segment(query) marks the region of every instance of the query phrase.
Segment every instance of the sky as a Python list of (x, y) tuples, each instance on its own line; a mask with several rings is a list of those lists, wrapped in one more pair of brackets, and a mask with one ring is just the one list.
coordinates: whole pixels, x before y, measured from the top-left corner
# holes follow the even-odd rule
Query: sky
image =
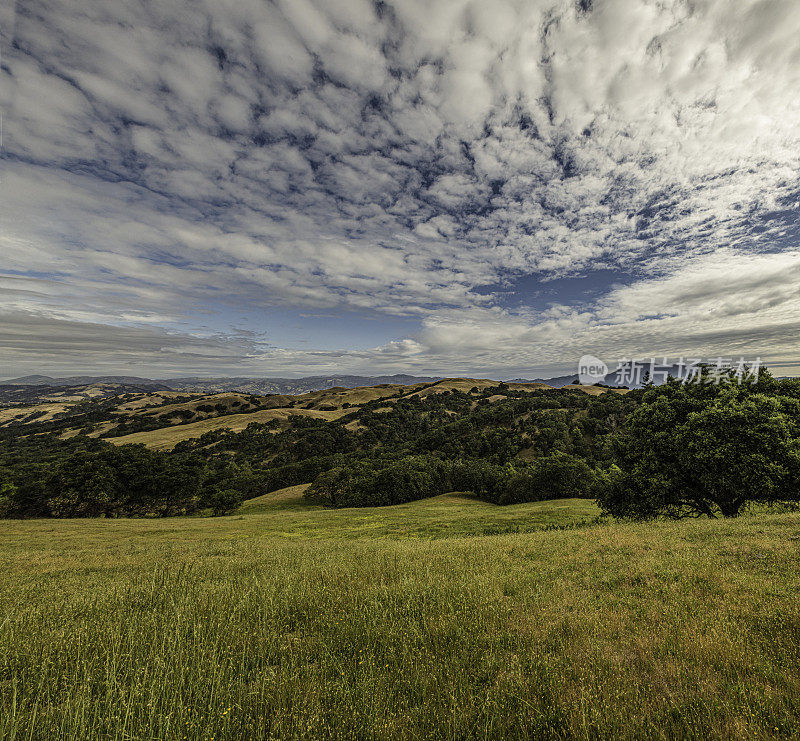
[(794, 0), (258, 0), (13, 0), (0, 6), (0, 376), (123, 373), (154, 377), (198, 375), (304, 376), (340, 373), (536, 377), (573, 372), (581, 355), (594, 354), (613, 366), (620, 358), (760, 358), (781, 373), (795, 374), (800, 360), (800, 3)]

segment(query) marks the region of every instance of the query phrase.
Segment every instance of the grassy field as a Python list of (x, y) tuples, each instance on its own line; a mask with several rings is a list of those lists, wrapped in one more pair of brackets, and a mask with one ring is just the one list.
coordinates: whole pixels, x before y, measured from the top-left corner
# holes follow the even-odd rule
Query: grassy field
[(717, 738), (748, 739), (797, 737), (800, 724), (800, 514), (762, 514), (731, 521), (696, 521), (642, 525), (596, 522), (593, 504), (575, 499), (498, 508), (456, 495), (384, 509), (324, 511), (301, 501), (302, 486), (254, 500), (236, 516), (210, 519), (40, 521), (4, 521), (0, 543), (0, 739), (220, 739)]

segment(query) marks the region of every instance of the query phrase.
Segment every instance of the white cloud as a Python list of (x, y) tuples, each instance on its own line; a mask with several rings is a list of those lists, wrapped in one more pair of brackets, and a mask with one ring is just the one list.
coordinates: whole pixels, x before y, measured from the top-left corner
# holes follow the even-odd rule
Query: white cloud
[(313, 59), (288, 26), (274, 12), (269, 19), (256, 24), (252, 29), (257, 57), (266, 67), (267, 71), (279, 76), (290, 82), (301, 86), (309, 83), (313, 69)]
[[(82, 285), (79, 297), (28, 287), (0, 298), (17, 312), (121, 325), (137, 316), (176, 318), (218, 296), (241, 307), (312, 306), (419, 317), (420, 336), (387, 341), (386, 348), (323, 362), (377, 364), (392, 361), (454, 370), (471, 361), (485, 368), (565, 361), (587, 337), (609, 348), (718, 345), (734, 341), (726, 317), (736, 316), (735, 343), (793, 353), (785, 338), (798, 308), (792, 298), (800, 165), (800, 61), (795, 40), (800, 32), (800, 5), (793, 0), (741, 0), (733, 13), (728, 0), (595, 0), (587, 13), (570, 0), (398, 2), (377, 7), (367, 0), (217, 1), (198, 6), (171, 0), (154, 7), (128, 3), (53, 0), (46, 16), (18, 12), (12, 24), (15, 46), (4, 50), (4, 79), (3, 268), (51, 280), (51, 286)], [(513, 311), (493, 286), (527, 274), (540, 280), (591, 273), (601, 267), (637, 279), (549, 315), (532, 314), (533, 296), (515, 296)], [(248, 348), (268, 370), (280, 357)], [(723, 287), (738, 285), (737, 299), (723, 297)], [(292, 350), (280, 362), (306, 363)]]

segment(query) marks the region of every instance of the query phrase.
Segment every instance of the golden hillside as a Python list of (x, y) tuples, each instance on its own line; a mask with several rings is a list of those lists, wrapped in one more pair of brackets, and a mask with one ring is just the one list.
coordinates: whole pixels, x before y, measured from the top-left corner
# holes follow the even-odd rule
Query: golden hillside
[[(424, 397), (456, 390), (467, 394), (476, 388), (480, 391), (497, 386), (497, 380), (470, 378), (448, 378), (435, 382), (410, 385), (388, 384), (351, 388), (337, 387), (294, 395), (281, 394), (262, 396), (237, 392), (204, 394), (170, 391), (128, 391), (114, 395), (112, 386), (98, 384), (80, 389), (79, 393), (55, 392), (40, 403), (8, 406), (0, 410), (0, 427), (41, 422), (55, 424), (64, 439), (80, 434), (105, 438), (115, 444), (140, 443), (155, 449), (168, 450), (184, 440), (197, 438), (210, 431), (224, 429), (240, 432), (253, 422), (264, 423), (274, 420), (284, 423), (292, 414), (330, 420), (337, 419), (374, 400), (386, 399), (386, 410), (397, 398)], [(553, 390), (545, 383), (508, 383), (508, 389), (515, 391)], [(590, 386), (570, 385), (563, 388), (578, 390), (594, 396), (608, 389)], [(492, 402), (506, 399), (501, 393), (490, 397)]]

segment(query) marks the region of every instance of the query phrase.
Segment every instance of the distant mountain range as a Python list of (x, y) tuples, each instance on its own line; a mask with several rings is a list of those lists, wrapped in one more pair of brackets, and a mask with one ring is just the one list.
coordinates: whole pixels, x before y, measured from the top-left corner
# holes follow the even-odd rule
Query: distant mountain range
[(419, 383), (430, 383), (440, 380), (440, 377), (419, 377), (401, 374), (387, 376), (365, 376), (343, 375), (314, 376), (299, 378), (259, 378), (237, 377), (204, 378), (200, 377), (174, 378), (158, 381), (177, 391), (199, 391), (208, 393), (218, 391), (260, 394), (298, 394), (337, 387), (351, 388), (387, 384), (409, 385)]
[(507, 382), (512, 383), (543, 383), (558, 388), (566, 385), (578, 383), (578, 378), (576, 373), (571, 375), (561, 376), (545, 379), (541, 378), (533, 379), (513, 379)]
[[(30, 375), (0, 382), (3, 386), (30, 386), (71, 387), (98, 384), (111, 384), (156, 391), (165, 390), (205, 393), (232, 392), (259, 394), (298, 394), (335, 387), (351, 388), (384, 384), (410, 385), (420, 383), (432, 383), (440, 380), (444, 377), (424, 377), (401, 374), (382, 376), (329, 375), (294, 378), (218, 377), (185, 377), (161, 379), (153, 379), (123, 375), (54, 377), (43, 375)], [(520, 378), (509, 381), (516, 383), (545, 383), (554, 387), (560, 387), (577, 382), (577, 374), (548, 378), (526, 379)], [(607, 385), (615, 385), (616, 372), (608, 374), (603, 382)]]
[(146, 386), (164, 385), (163, 382), (150, 379), (131, 376), (88, 376), (52, 377), (44, 375), (29, 375), (22, 377), (0, 382), (4, 385), (59, 386), (73, 386), (97, 384), (116, 384)]
[[(351, 388), (387, 384), (410, 385), (420, 383), (432, 383), (440, 380), (444, 377), (422, 377), (400, 374), (381, 376), (327, 375), (296, 378), (217, 377), (185, 377), (161, 379), (153, 379), (121, 375), (52, 377), (44, 375), (32, 375), (1, 381), (0, 385), (11, 386), (36, 386), (69, 387), (97, 384), (112, 384), (149, 390), (166, 390), (205, 393), (224, 392), (235, 392), (257, 394), (298, 394), (337, 387)], [(607, 386), (641, 387), (648, 364), (640, 364), (641, 371), (637, 374), (620, 375), (616, 369), (608, 374), (599, 382)], [(549, 378), (525, 379), (513, 379), (507, 382), (524, 383), (544, 383), (557, 388), (578, 382), (577, 373)], [(685, 370), (677, 365), (671, 365), (667, 372), (674, 377), (680, 377)], [(661, 372), (654, 379), (654, 383), (663, 383), (665, 373)]]
[(166, 390), (207, 393), (222, 392), (236, 392), (258, 394), (298, 394), (335, 387), (349, 388), (387, 384), (409, 385), (419, 383), (433, 383), (442, 377), (422, 377), (400, 374), (386, 376), (363, 376), (341, 375), (315, 376), (299, 378), (203, 377), (190, 377), (163, 379), (152, 379), (130, 376), (84, 376), (52, 377), (44, 375), (31, 375), (0, 382), (2, 386), (31, 386), (70, 387), (97, 384), (117, 384), (149, 390)]

